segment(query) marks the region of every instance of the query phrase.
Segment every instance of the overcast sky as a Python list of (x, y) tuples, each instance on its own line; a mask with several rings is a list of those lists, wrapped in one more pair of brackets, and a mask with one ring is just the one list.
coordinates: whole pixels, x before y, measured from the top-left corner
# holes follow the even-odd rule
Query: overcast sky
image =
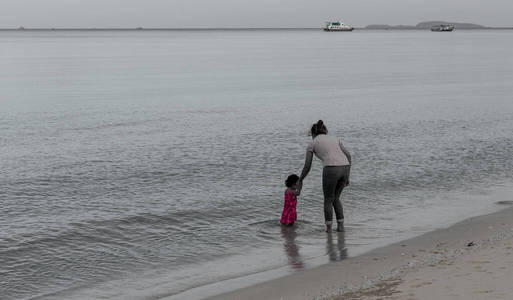
[(472, 22), (490, 26), (513, 26), (513, 0), (0, 0), (0, 27), (92, 27), (242, 27), (318, 27), (328, 20), (341, 20), (356, 26), (363, 26), (371, 24), (404, 24), (413, 25), (421, 21), (440, 20), (459, 22)]

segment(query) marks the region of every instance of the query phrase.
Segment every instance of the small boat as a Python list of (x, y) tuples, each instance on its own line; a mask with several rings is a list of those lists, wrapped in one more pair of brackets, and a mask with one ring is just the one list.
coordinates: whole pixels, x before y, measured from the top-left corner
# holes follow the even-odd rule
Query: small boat
[(345, 24), (341, 22), (326, 22), (326, 24), (322, 29), (325, 31), (353, 31), (354, 29), (352, 26)]
[(454, 26), (452, 25), (446, 24), (442, 24), (440, 25), (436, 25), (431, 27), (431, 31), (442, 32), (450, 32), (454, 30)]

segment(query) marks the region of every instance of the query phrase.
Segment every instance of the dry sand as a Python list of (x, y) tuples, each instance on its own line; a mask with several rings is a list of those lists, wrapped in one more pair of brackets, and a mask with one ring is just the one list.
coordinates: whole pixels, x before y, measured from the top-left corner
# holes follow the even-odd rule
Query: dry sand
[(376, 294), (365, 297), (360, 297), (356, 299), (467, 299), (513, 299), (513, 241), (509, 239), (488, 245), (455, 258), (446, 260), (404, 275), (393, 281), (389, 281), (388, 297), (381, 297)]
[(510, 232), (505, 232), (501, 235), (492, 235), (491, 239), (481, 239), (466, 247), (465, 251), (457, 251), (453, 249), (441, 248), (440, 257), (431, 263), (419, 265), (396, 276), (385, 279), (370, 287), (343, 294), (333, 299), (377, 299), (390, 300), (445, 299), (513, 299), (513, 239), (511, 235), (513, 228), (510, 228)]
[(232, 292), (209, 298), (226, 300), (235, 299), (295, 300), (328, 299), (513, 299), (513, 207), (493, 214), (471, 218), (445, 229), (434, 231), (415, 238), (378, 249), (357, 257), (307, 270)]

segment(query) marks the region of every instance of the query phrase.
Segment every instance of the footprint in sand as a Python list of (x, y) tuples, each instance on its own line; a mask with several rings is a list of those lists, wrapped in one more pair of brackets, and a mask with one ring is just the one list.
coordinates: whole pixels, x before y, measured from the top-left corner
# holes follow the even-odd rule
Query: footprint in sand
[(478, 272), (487, 272), (480, 266), (474, 266), (473, 268)]
[(490, 261), (470, 261), (470, 263), (475, 264), (487, 264), (492, 262)]
[(476, 293), (486, 294), (491, 293), (494, 291), (492, 290), (479, 290), (481, 291), (476, 291)]
[(433, 284), (433, 282), (422, 282), (419, 284), (412, 285), (409, 287), (414, 288), (418, 288), (429, 285)]

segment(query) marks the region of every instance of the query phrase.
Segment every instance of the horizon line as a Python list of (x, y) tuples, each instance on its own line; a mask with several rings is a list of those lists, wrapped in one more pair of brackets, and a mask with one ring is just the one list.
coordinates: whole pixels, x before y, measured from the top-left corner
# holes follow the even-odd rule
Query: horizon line
[[(323, 27), (188, 27), (120, 27), (25, 27), (21, 26), (17, 28), (0, 28), (0, 31), (110, 31), (168, 31), (177, 30), (191, 31), (198, 30), (196, 31), (217, 30), (321, 30)], [(363, 27), (354, 27), (355, 29), (364, 30), (424, 30), (424, 28), (416, 28), (415, 26), (405, 25), (397, 26), (384, 24), (379, 26), (391, 26), (388, 28), (366, 28), (369, 26), (376, 25), (374, 24)], [(484, 26), (479, 28), (459, 28), (459, 30), (493, 29), (513, 29), (513, 26), (500, 26), (496, 27), (492, 26)]]

